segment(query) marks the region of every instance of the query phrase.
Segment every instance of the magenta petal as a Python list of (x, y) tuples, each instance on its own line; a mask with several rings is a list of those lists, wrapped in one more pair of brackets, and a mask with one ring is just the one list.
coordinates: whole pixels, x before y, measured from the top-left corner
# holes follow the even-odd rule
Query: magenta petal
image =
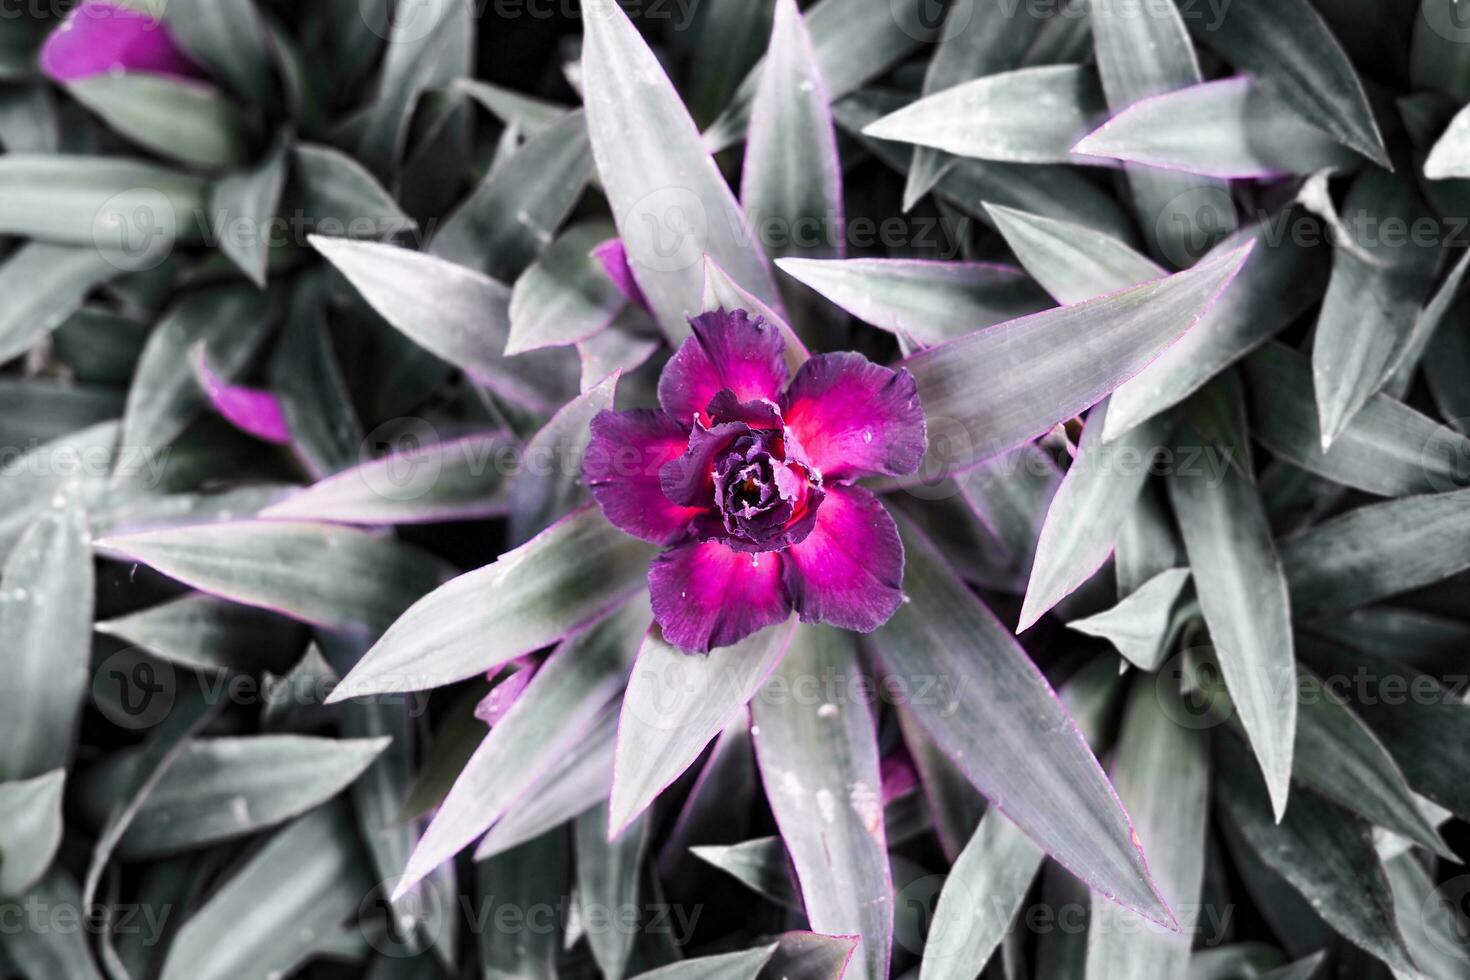
[(649, 309), (647, 300), (632, 271), (623, 241), (619, 238), (614, 238), (597, 245), (591, 250), (591, 254), (601, 265), (605, 273), (627, 300), (645, 309)]
[(820, 622), (869, 633), (885, 623), (901, 605), (904, 552), (894, 521), (874, 495), (859, 486), (829, 485), (814, 527), (806, 538), (783, 551), (783, 578), (792, 603), (803, 622)]
[(691, 520), (702, 512), (701, 508), (682, 507), (669, 500), (661, 490), (659, 474), (664, 464), (683, 455), (688, 445), (688, 433), (661, 411), (640, 409), (622, 412), (603, 411), (593, 418), (590, 428), (592, 436), (583, 459), (583, 478), (609, 521), (627, 534), (658, 544), (670, 544), (685, 533)]
[(724, 389), (731, 389), (739, 402), (761, 400), (776, 401), (789, 376), (784, 357), (785, 343), (778, 328), (759, 317), (752, 317), (743, 310), (727, 311), (721, 310), (691, 318), (693, 335), (685, 341), (664, 369), (658, 389), (660, 404), (669, 415), (687, 425), (697, 416), (709, 420), (703, 413), (713, 398)]
[(202, 77), (202, 73), (177, 44), (167, 26), (143, 12), (106, 2), (88, 2), (75, 9), (48, 37), (40, 53), (40, 66), (44, 74), (58, 82), (65, 83), (112, 71), (157, 73), (193, 78)]
[(191, 350), (190, 358), (196, 378), (216, 411), (238, 429), (261, 440), (281, 445), (289, 444), (291, 440), (289, 427), (279, 400), (273, 393), (259, 389), (233, 385), (218, 375), (209, 364), (202, 342)]
[(782, 401), (782, 411), (787, 426), (796, 437), (808, 461), (830, 481), (876, 474), (895, 476), (916, 472), (927, 448), (925, 417), (914, 379), (906, 369), (896, 370), (876, 365), (857, 353), (847, 352), (815, 355), (801, 367)]
[(684, 650), (699, 652), (736, 643), (760, 629), (785, 621), (791, 611), (782, 584), (782, 556), (774, 552), (755, 554), (737, 552), (722, 543), (711, 541), (701, 543), (689, 542), (662, 553), (651, 563), (649, 575), (652, 609), (667, 641)]
[(521, 658), (520, 664), (506, 677), (499, 682), (477, 705), (474, 711), (475, 717), (491, 728), (498, 723), (516, 702), (534, 677), (536, 672), (536, 664), (527, 658)]

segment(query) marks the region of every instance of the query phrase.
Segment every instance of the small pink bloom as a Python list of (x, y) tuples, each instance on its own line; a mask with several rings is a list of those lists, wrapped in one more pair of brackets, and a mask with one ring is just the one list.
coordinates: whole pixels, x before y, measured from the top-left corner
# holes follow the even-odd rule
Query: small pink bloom
[(798, 611), (801, 619), (870, 633), (888, 620), (902, 600), (903, 551), (895, 525), (876, 497), (853, 482), (868, 475), (903, 475), (916, 471), (927, 447), (925, 420), (913, 378), (907, 371), (881, 367), (854, 353), (818, 354), (803, 365), (789, 384), (782, 335), (774, 326), (742, 310), (720, 311), (692, 319), (693, 333), (668, 363), (659, 384), (660, 410), (604, 411), (593, 419), (583, 475), (609, 521), (629, 534), (668, 547), (650, 567), (651, 606), (667, 640), (683, 649), (701, 652), (733, 643)]
[(177, 43), (166, 25), (144, 12), (101, 0), (91, 0), (77, 7), (48, 37), (40, 53), (40, 66), (44, 74), (60, 83), (68, 83), (106, 72), (139, 72), (199, 78), (204, 75)]

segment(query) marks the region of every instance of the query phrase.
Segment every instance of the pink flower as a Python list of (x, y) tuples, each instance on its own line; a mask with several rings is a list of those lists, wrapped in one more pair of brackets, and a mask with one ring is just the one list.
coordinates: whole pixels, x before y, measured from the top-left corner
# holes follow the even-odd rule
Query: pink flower
[(852, 352), (817, 355), (803, 365), (789, 385), (782, 335), (774, 326), (742, 310), (720, 311), (691, 319), (693, 332), (666, 366), (659, 385), (660, 410), (604, 411), (594, 418), (583, 468), (585, 480), (609, 521), (631, 535), (668, 547), (650, 566), (652, 608), (668, 642), (699, 652), (734, 643), (797, 612), (802, 619), (870, 633), (889, 619), (902, 600), (903, 551), (894, 522), (873, 494), (853, 483), (864, 475), (905, 475), (917, 470), (927, 447), (925, 420), (912, 375), (880, 366)]
[(202, 77), (202, 72), (175, 41), (168, 27), (145, 12), (100, 0), (89, 0), (76, 8), (48, 37), (40, 54), (40, 65), (44, 74), (61, 84), (107, 72), (140, 72), (194, 78)]

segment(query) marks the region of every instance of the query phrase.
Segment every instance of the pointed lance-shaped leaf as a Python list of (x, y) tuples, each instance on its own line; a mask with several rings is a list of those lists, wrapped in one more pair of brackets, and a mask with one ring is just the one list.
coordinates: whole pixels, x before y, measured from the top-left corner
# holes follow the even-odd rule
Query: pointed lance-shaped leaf
[(425, 596), (396, 621), (333, 692), (332, 701), (384, 692), (429, 689), (469, 678), (569, 636), (601, 618), (642, 589), (654, 548), (621, 532), (608, 523), (594, 504), (588, 504), (491, 564), (458, 577)]
[(779, 663), (793, 639), (794, 621), (756, 633), (735, 645), (713, 649), (707, 654), (690, 654), (669, 645), (655, 627), (643, 641), (621, 708), (609, 825), (615, 833), (622, 830), (693, 763), (711, 740), (733, 721)]
[(703, 287), (702, 255), (709, 254), (734, 279), (768, 305), (781, 307), (768, 262), (736, 201), (658, 60), (614, 0), (589, 0), (583, 6), (584, 29), (583, 78), (587, 94), (587, 123), (598, 173), (639, 284), (666, 335), (676, 344), (690, 334), (685, 316), (700, 305)]
[(1099, 893), (1156, 921), (1172, 925), (1176, 920), (1151, 879), (1141, 847), (1128, 816), (1070, 714), (1012, 635), (944, 563), (940, 555), (906, 518), (898, 518), (906, 554), (906, 592), (910, 598), (869, 641), (887, 672), (908, 685), (936, 676), (946, 678), (943, 691), (933, 699), (912, 699), (912, 712), (925, 731), (990, 801), (1052, 856)]
[(919, 353), (900, 363), (914, 374), (931, 431), (930, 447), (924, 471), (928, 475), (957, 471), (1021, 445), (1096, 403), (1145, 367), (1209, 312), (1242, 267), (1252, 248), (1247, 245), (1181, 273), (1092, 300), (1000, 324)]

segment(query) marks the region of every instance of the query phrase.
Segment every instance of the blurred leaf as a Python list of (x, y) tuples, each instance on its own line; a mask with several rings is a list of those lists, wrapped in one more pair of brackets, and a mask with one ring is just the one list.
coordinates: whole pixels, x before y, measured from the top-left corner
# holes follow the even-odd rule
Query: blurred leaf
[(1347, 56), (1320, 15), (1307, 0), (1239, 0), (1220, 10), (1220, 16), (1210, 19), (1197, 17), (1188, 21), (1197, 38), (1238, 69), (1259, 76), (1270, 91), (1307, 120), (1382, 167), (1392, 167), (1362, 83)]
[(291, 148), (291, 188), (303, 212), (320, 232), (353, 237), (378, 238), (394, 232), (412, 229), (416, 225), (372, 174), (360, 163), (335, 148), (309, 143), (298, 143)]
[(922, 684), (931, 696), (911, 698), (912, 713), (932, 738), (983, 793), (1047, 851), (1104, 895), (1165, 922), (1172, 917), (1156, 892), (1125, 812), (1074, 722), (1017, 641), (944, 564), (932, 546), (904, 518), (899, 521), (907, 560), (905, 590), (910, 599), (873, 638), (872, 645), (889, 674), (915, 692)]
[(864, 127), (863, 133), (871, 137), (937, 148), (959, 156), (1015, 163), (1077, 163), (1071, 148), (1098, 124), (1106, 109), (1095, 69), (1073, 65), (1053, 65), (1008, 71), (970, 81), (926, 97)]
[[(363, 118), (359, 140), (361, 160), (378, 176), (388, 176), (396, 171), (408, 137), (408, 129), (419, 95), (468, 73), (476, 35), (473, 5), (465, 0), (428, 0), (423, 4), (392, 17), (378, 27), (388, 27), (387, 42), (373, 100)], [(367, 21), (368, 8), (359, 5), (356, 13)]]
[(128, 258), (141, 260), (140, 256), (164, 255), (175, 239), (196, 240), (203, 227), (205, 184), (201, 179), (153, 164), (125, 158), (9, 153), (0, 156), (0, 232), (92, 248), (122, 249)]
[(830, 936), (809, 932), (794, 931), (780, 934), (777, 950), (760, 975), (761, 980), (836, 980), (842, 976), (856, 949), (857, 937), (843, 936)]
[(267, 35), (251, 0), (170, 0), (160, 8), (165, 15), (167, 26), (186, 52), (208, 69), (211, 76), (223, 80), (239, 95), (259, 105), (272, 105), (274, 92)]
[[(477, 873), (478, 889), (482, 901), (496, 909), (513, 910), (518, 913), (525, 910), (558, 907), (570, 889), (570, 851), (568, 835), (563, 828), (555, 828), (535, 839), (479, 864)], [(524, 918), (517, 918), (519, 925), (511, 937), (504, 937), (500, 931), (484, 931), (480, 937), (480, 958), (486, 980), (556, 980), (559, 929), (536, 925)]]
[(769, 946), (730, 953), (706, 956), (667, 966), (638, 975), (637, 980), (756, 980), (779, 947), (775, 944)]
[(752, 733), (765, 791), (796, 870), (809, 920), (816, 931), (837, 935), (857, 934), (862, 938), (848, 976), (873, 980), (887, 976), (893, 932), (893, 889), (885, 841), (876, 737), (868, 703), (854, 698), (861, 670), (850, 634), (830, 628), (800, 626), (785, 659), (752, 703)]
[(574, 110), (510, 89), (488, 83), (478, 79), (460, 78), (453, 81), (453, 88), (466, 94), (494, 115), (507, 127), (515, 125), (528, 135), (533, 135), (550, 127)]
[(430, 242), (430, 252), (440, 258), (472, 268), (503, 282), (513, 281), (542, 253), (581, 194), (592, 172), (587, 123), (581, 111), (566, 115), (530, 139), (503, 166), (492, 170), (443, 224)]
[(734, 197), (713, 162), (683, 104), (654, 55), (613, 0), (588, 0), (584, 9), (583, 72), (588, 93), (587, 123), (600, 177), (636, 277), (666, 335), (676, 344), (690, 334), (685, 315), (699, 306), (705, 277), (700, 258), (707, 253), (736, 281), (766, 303), (780, 308), (768, 263)]
[(86, 297), (96, 287), (122, 273), (122, 266), (109, 254), (95, 247), (73, 247), (30, 241), (8, 256), (0, 267), (0, 289), (9, 301), (0, 319), (0, 361), (7, 361), (25, 352), (78, 311)]
[(430, 523), (467, 520), (504, 514), (508, 506), (502, 490), (508, 475), (506, 453), (520, 453), (513, 439), (497, 431), (418, 446), (345, 469), (290, 496), (261, 513), (264, 518), (367, 525)]
[[(1203, 80), (1195, 51), (1190, 41), (1182, 12), (1173, 4), (1138, 6), (1119, 0), (1094, 0), (1089, 4), (1098, 68), (1108, 108), (1117, 113), (1145, 99), (1197, 84)], [(1226, 185), (1211, 179), (1130, 164), (1124, 169), (1132, 195), (1134, 210), (1153, 253), (1179, 268), (1192, 265), (1214, 241), (1235, 230), (1235, 216)]]
[(316, 810), (278, 832), (183, 924), (173, 941), (162, 969), (162, 980), (234, 980), (245, 975), (285, 974), (296, 968), (325, 936), (367, 903), (374, 889), (345, 807), (336, 804)]
[(312, 625), (361, 634), (371, 638), (445, 577), (445, 566), (437, 559), (409, 545), (349, 528), (289, 521), (242, 520), (117, 535), (98, 542), (98, 548), (118, 560), (139, 562), (195, 588), (237, 602), (273, 611)]
[(30, 890), (47, 870), (56, 854), (63, 835), (62, 798), (66, 777), (65, 769), (56, 769), (34, 778), (0, 783), (0, 896), (20, 895)]
[(1048, 308), (1047, 298), (1017, 269), (997, 264), (888, 259), (820, 260), (787, 257), (776, 262), (781, 271), (810, 287), (856, 317), (894, 334), (902, 343), (923, 348), (940, 344), (976, 330)]
[(354, 285), (377, 312), (406, 336), (511, 401), (530, 410), (549, 413), (555, 409), (555, 398), (529, 379), (523, 365), (534, 365), (533, 354), (511, 363), (503, 354), (509, 334), (509, 290), (502, 284), (478, 272), (433, 256), (385, 244), (312, 236), (308, 240)]
[(80, 896), (75, 882), (66, 871), (59, 868), (52, 870), (23, 897), (0, 898), (0, 913), (17, 926), (8, 928), (3, 954), (13, 968), (26, 978), (66, 978), (70, 980), (103, 980), (87, 944), (87, 932), (81, 928), (67, 929), (52, 927), (49, 915), (38, 923), (25, 912), (26, 907), (46, 909), (65, 918), (70, 914), (81, 916)]
[(392, 690), (420, 690), (465, 679), (554, 642), (581, 629), (615, 609), (642, 588), (653, 548), (614, 529), (594, 506), (588, 504), (519, 548), (501, 555), (497, 561), (459, 577), (421, 599), (388, 630), (334, 693), (338, 699)]
[(62, 487), (29, 524), (5, 562), (0, 582), (0, 648), (5, 655), (6, 681), (0, 688), (0, 714), (7, 719), (8, 737), (0, 742), (0, 779), (7, 782), (32, 778), (71, 764), (88, 680), (90, 637), (94, 598), (94, 578), (90, 537), (79, 484)]
[(1285, 175), (1306, 175), (1325, 169), (1349, 172), (1361, 162), (1356, 155), (1302, 118), (1250, 75), (1190, 86), (1139, 100), (1113, 116), (1111, 120), (1076, 145), (1077, 153), (1222, 179), (1264, 179)]
[(140, 72), (120, 74), (100, 74), (67, 83), (67, 92), (114, 129), (146, 149), (189, 165), (209, 169), (225, 168), (244, 162), (248, 155), (246, 124), (239, 108), (211, 86), (188, 80)]
[(644, 638), (622, 703), (609, 825), (621, 830), (694, 762), (713, 738), (734, 721), (786, 654), (796, 629), (793, 622), (761, 631), (741, 642), (696, 656), (669, 645), (656, 628)]
[[(291, 735), (262, 735), (189, 740), (134, 813), (116, 849), (125, 861), (155, 857), (255, 832), (314, 809), (352, 783), (386, 749), (389, 739), (337, 739)], [(83, 808), (97, 823), (130, 796), (139, 784), (136, 767), (149, 759), (147, 748), (115, 752), (102, 765), (87, 771), (77, 789)]]
[[(251, 281), (263, 289), (270, 255), (272, 223), (278, 209), (286, 179), (287, 143), (280, 139), (254, 168), (223, 176), (212, 188), (210, 200), (210, 217), (215, 235), (222, 249)], [(243, 4), (237, 3), (229, 6), (239, 9), (250, 9)], [(197, 5), (208, 0), (192, 0)]]
[(1395, 918), (1413, 957), (1429, 975), (1436, 977), (1470, 977), (1470, 955), (1465, 951), (1460, 924), (1450, 897), (1442, 891), (1411, 855), (1404, 855), (1387, 863), (1386, 867), (1393, 893)]
[(247, 285), (214, 287), (186, 295), (159, 323), (149, 337), (130, 387), (123, 421), (122, 444), (160, 450), (175, 440), (202, 410), (207, 401), (190, 367), (186, 353), (198, 343), (206, 344), (216, 369), (232, 377), (251, 360), (272, 325), (273, 298)]
[[(945, 473), (1009, 450), (1036, 437), (1095, 403), (1140, 370), (1207, 313), (1240, 270), (1250, 246), (1197, 265), (1194, 269), (1100, 298), (1008, 322), (915, 355), (901, 362), (914, 373), (932, 432), (926, 466)], [(1003, 365), (1027, 363), (1026, 372), (1007, 371)], [(934, 439), (936, 430), (949, 438)]]
[(300, 650), (301, 629), (297, 624), (270, 613), (202, 593), (191, 592), (148, 608), (94, 624), (95, 631), (140, 648), (172, 664), (207, 673), (249, 673), (286, 668), (290, 654)]
[(404, 892), (472, 842), (553, 773), (555, 765), (590, 736), (627, 679), (638, 634), (646, 630), (649, 616), (645, 599), (629, 603), (589, 631), (564, 642), (539, 670), (524, 692), (475, 750), (413, 852), (396, 892)]
[(623, 909), (639, 908), (640, 865), (647, 847), (652, 820), (646, 813), (615, 837), (610, 836), (607, 812), (599, 806), (582, 813), (575, 822), (576, 872), (578, 903), (588, 942), (598, 966), (606, 980), (623, 980), (636, 930), (618, 926)]
[(293, 448), (302, 458), (306, 468), (316, 479), (344, 470), (356, 462), (363, 446), (361, 427), (325, 325), (320, 279), (303, 277), (294, 284), (281, 334), (267, 369), (271, 387), (276, 393), (293, 439)]

